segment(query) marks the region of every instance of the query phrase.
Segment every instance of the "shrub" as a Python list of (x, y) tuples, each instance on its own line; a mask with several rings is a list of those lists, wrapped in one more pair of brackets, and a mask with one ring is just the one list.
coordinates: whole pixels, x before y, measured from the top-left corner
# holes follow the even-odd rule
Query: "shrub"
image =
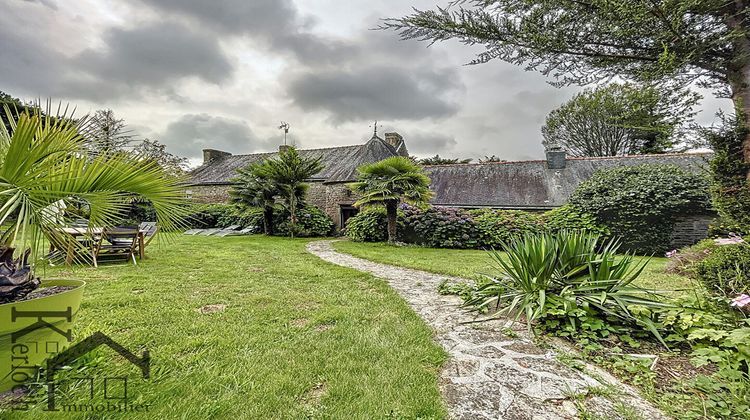
[(695, 276), (695, 266), (709, 255), (717, 246), (712, 239), (706, 239), (696, 244), (677, 251), (671, 251), (666, 254), (669, 259), (665, 270), (669, 273), (693, 277)]
[(511, 241), (514, 237), (522, 235), (540, 233), (544, 230), (542, 215), (523, 211), (481, 209), (483, 210), (472, 210), (471, 213), (476, 224), (478, 236), (477, 240), (479, 248), (492, 248), (497, 249), (501, 248), (502, 244)]
[(750, 291), (750, 245), (743, 243), (739, 244), (718, 246), (706, 257), (695, 265), (695, 272), (708, 290), (723, 296), (732, 297)]
[(476, 248), (478, 244), (477, 239), (477, 229), (471, 216), (467, 211), (455, 208), (437, 207), (430, 207), (426, 209), (403, 205), (404, 218), (408, 233), (413, 235), (413, 242), (431, 247), (442, 248)]
[(218, 226), (223, 227), (234, 225), (238, 225), (243, 228), (255, 227), (253, 233), (257, 233), (262, 230), (263, 218), (263, 214), (262, 209), (249, 207), (251, 208), (233, 206), (229, 206), (229, 208), (219, 217)]
[[(354, 241), (363, 242), (383, 242), (387, 240), (387, 217), (385, 208), (381, 206), (372, 206), (365, 208), (356, 215), (348, 220), (346, 224), (345, 231), (346, 236)], [(399, 212), (397, 232), (402, 235), (404, 231), (403, 212)]]
[(187, 217), (186, 224), (193, 228), (201, 228), (224, 227), (227, 220), (226, 217), (232, 210), (232, 206), (225, 204), (201, 204), (199, 205), (195, 205), (192, 213)]
[(682, 214), (697, 214), (710, 212), (711, 208), (708, 191), (709, 181), (703, 176), (689, 172), (675, 165), (641, 165), (629, 167), (622, 167), (599, 171), (590, 179), (580, 184), (569, 200), (570, 204), (576, 210), (593, 216), (599, 224), (607, 227), (612, 235), (621, 239), (623, 248), (641, 253), (665, 253), (669, 248), (671, 232), (678, 216)]
[[(328, 236), (332, 234), (334, 229), (334, 224), (330, 217), (317, 206), (308, 205), (297, 211), (297, 224), (295, 227), (295, 236), (306, 237), (315, 237)], [(288, 211), (280, 211), (274, 213), (274, 223), (275, 229), (274, 234), (284, 236), (289, 236), (292, 228), (290, 219), (290, 215)], [(262, 212), (259, 223), (262, 224)]]
[(552, 233), (556, 233), (565, 230), (578, 230), (597, 235), (606, 236), (610, 234), (609, 230), (604, 226), (599, 224), (594, 217), (589, 214), (582, 212), (570, 205), (564, 205), (564, 206), (551, 210), (543, 214), (542, 218), (543, 220), (545, 231)]
[(601, 243), (600, 237), (582, 232), (564, 231), (555, 234), (532, 234), (514, 239), (505, 246), (506, 258), (492, 250), (491, 255), (499, 271), (489, 282), (478, 287), (466, 304), (480, 310), (493, 305), (499, 313), (513, 316), (517, 319), (524, 316), (530, 327), (533, 321), (543, 321), (546, 329), (564, 331), (569, 334), (584, 330), (594, 333), (606, 329), (606, 323), (611, 322), (633, 326), (644, 326), (661, 340), (660, 336), (650, 319), (638, 315), (634, 308), (658, 308), (663, 306), (651, 292), (636, 287), (631, 284), (641, 273), (648, 261), (637, 263), (632, 254), (617, 257), (618, 247), (616, 242)]

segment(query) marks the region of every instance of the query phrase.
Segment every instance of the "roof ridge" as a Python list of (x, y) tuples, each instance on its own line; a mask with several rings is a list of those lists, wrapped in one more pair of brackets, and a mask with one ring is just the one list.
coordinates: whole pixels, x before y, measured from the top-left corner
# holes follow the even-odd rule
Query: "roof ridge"
[[(654, 154), (632, 155), (607, 156), (597, 157), (566, 157), (566, 160), (574, 160), (578, 161), (591, 160), (616, 160), (620, 159), (664, 157), (697, 156), (712, 155), (714, 152), (687, 152), (685, 153), (674, 153)], [(423, 167), (430, 168), (452, 166), (492, 165), (518, 164), (525, 163), (533, 163), (546, 162), (546, 159), (535, 159), (531, 160), (498, 161), (492, 162), (479, 162), (457, 163), (434, 165), (423, 165)]]
[[(362, 147), (362, 144), (355, 144), (351, 145), (335, 146), (316, 148), (308, 149), (296, 149), (299, 151), (314, 151), (327, 150), (338, 149), (349, 148)], [(252, 156), (257, 155), (270, 154), (279, 153), (278, 149), (277, 151), (263, 152), (250, 153), (242, 154), (234, 154), (226, 157), (241, 156)]]

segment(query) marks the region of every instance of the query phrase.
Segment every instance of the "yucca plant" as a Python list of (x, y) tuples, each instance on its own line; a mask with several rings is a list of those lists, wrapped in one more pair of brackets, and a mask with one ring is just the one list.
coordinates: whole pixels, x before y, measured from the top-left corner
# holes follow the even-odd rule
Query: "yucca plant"
[(107, 152), (92, 158), (86, 154), (87, 117), (75, 119), (64, 110), (51, 117), (49, 104), (44, 114), (38, 107), (15, 114), (8, 107), (4, 109), (10, 129), (0, 123), (0, 225), (3, 231), (0, 237), (0, 303), (18, 300), (36, 288), (40, 284), (34, 273), (46, 243), (60, 248), (72, 244), (83, 246), (61, 230), (72, 221), (66, 209), (85, 201), (89, 210), (89, 227), (113, 227), (133, 200), (148, 200), (154, 205), (161, 232), (167, 232), (177, 229), (187, 213), (187, 205), (180, 179), (169, 175), (153, 161), (134, 154), (122, 152)]
[[(551, 308), (563, 308), (567, 314), (578, 308), (584, 308), (604, 318), (609, 317), (625, 324), (638, 324), (644, 326), (660, 340), (660, 336), (651, 320), (633, 314), (631, 308), (636, 305), (650, 309), (669, 307), (657, 293), (632, 285), (649, 261), (636, 262), (632, 254), (616, 255), (620, 245), (614, 239), (602, 244), (601, 237), (576, 231), (564, 231), (554, 234), (549, 233), (523, 236), (504, 244), (505, 256), (493, 250), (490, 254), (499, 273), (488, 277), (488, 281), (480, 286), (465, 304), (480, 309), (494, 307), (498, 314), (511, 316), (516, 320), (523, 316), (530, 328), (533, 322), (547, 317)], [(576, 318), (569, 315), (568, 320), (575, 329)]]

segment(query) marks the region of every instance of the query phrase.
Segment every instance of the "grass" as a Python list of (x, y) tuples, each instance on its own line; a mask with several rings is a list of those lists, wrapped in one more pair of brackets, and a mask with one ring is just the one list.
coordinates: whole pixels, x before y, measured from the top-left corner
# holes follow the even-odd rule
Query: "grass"
[[(446, 415), (437, 386), (437, 373), (447, 354), (432, 341), (431, 331), (393, 290), (382, 281), (364, 273), (328, 264), (304, 251), (305, 240), (258, 237), (181, 237), (168, 247), (149, 248), (149, 258), (137, 266), (117, 265), (70, 270), (59, 268), (47, 269), (42, 278), (74, 278), (88, 281), (74, 335), (76, 341), (100, 330), (139, 355), (142, 347), (150, 350), (152, 378), (143, 381), (136, 368), (107, 348), (99, 347), (61, 377), (95, 376), (95, 397), (89, 400), (85, 383), (74, 384), (58, 404), (106, 403), (102, 395), (104, 377), (128, 376), (129, 403), (149, 404), (148, 413), (106, 413), (107, 418), (157, 418), (174, 419), (211, 418), (441, 418)], [(92, 418), (92, 413), (44, 412), (44, 400), (30, 406), (30, 411), (12, 412), (13, 419), (64, 418)], [(197, 309), (209, 304), (226, 304), (225, 311), (202, 315)]]
[[(341, 241), (334, 244), (335, 250), (373, 261), (426, 271), (434, 273), (466, 278), (478, 278), (483, 274), (494, 274), (494, 267), (487, 251), (477, 250), (439, 249), (414, 246), (401, 246), (397, 247), (384, 243), (366, 243), (346, 241)], [(664, 272), (667, 259), (660, 257), (652, 257), (647, 267), (635, 283), (640, 286), (651, 290), (664, 290), (681, 292), (695, 288), (695, 282), (687, 277)]]

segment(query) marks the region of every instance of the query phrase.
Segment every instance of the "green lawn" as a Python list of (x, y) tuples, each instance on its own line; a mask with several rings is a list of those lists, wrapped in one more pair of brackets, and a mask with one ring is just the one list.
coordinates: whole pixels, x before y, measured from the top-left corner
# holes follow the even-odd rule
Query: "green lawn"
[[(102, 331), (131, 350), (147, 347), (152, 356), (152, 379), (140, 380), (137, 369), (105, 347), (96, 350), (64, 377), (95, 375), (95, 403), (106, 402), (101, 394), (102, 378), (127, 375), (129, 402), (149, 404), (149, 413), (107, 413), (108, 418), (340, 418), (442, 418), (445, 414), (437, 386), (437, 371), (447, 354), (431, 340), (431, 331), (391, 288), (372, 276), (326, 263), (304, 251), (306, 241), (255, 236), (218, 238), (202, 237), (180, 237), (168, 247), (148, 248), (149, 259), (138, 265), (118, 265), (71, 270), (49, 268), (43, 277), (87, 279), (88, 283), (75, 332), (77, 341), (95, 331)], [(47, 413), (41, 401), (29, 411), (12, 413), (18, 419), (59, 418), (93, 418), (91, 414)], [(70, 389), (70, 396), (57, 402), (67, 404), (92, 402), (85, 394), (87, 387), (81, 384)], [(224, 312), (201, 315), (197, 309), (210, 304), (227, 304)]]
[[(365, 243), (346, 241), (335, 242), (334, 247), (339, 251), (377, 262), (390, 264), (442, 274), (467, 278), (476, 278), (484, 273), (493, 273), (493, 264), (488, 252), (479, 250), (465, 250), (429, 248), (414, 246), (394, 246), (384, 243)], [(641, 286), (649, 289), (662, 290), (690, 290), (696, 287), (695, 282), (688, 278), (677, 275), (665, 273), (664, 268), (667, 262), (667, 258), (653, 257), (636, 283)]]

